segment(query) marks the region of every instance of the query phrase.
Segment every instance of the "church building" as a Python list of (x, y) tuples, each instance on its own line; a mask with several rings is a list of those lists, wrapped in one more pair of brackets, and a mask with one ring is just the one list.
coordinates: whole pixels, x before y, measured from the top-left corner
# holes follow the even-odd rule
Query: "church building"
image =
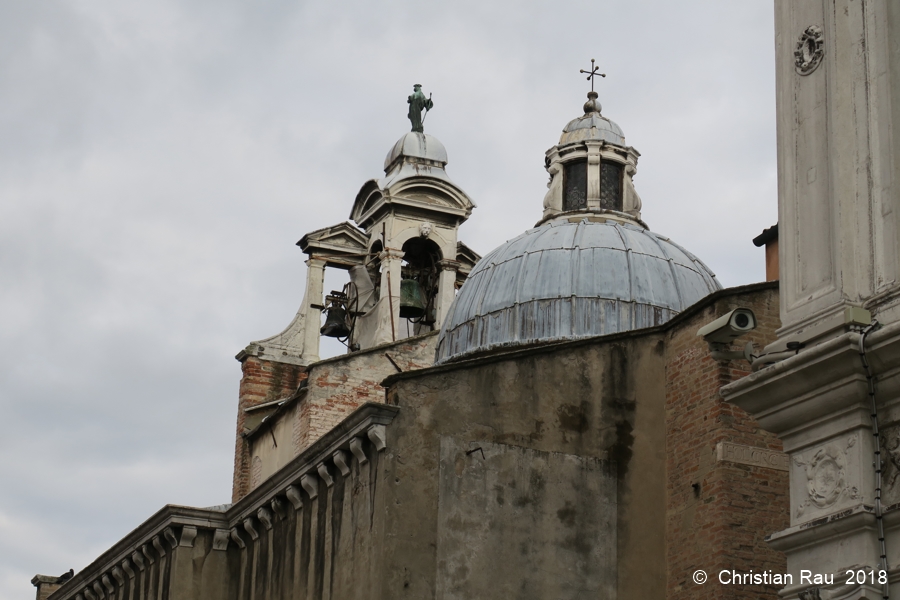
[[(640, 154), (605, 114), (594, 91), (544, 156), (549, 188), (533, 193), (534, 227), (480, 257), (458, 239), (458, 229), (477, 206), (447, 173), (448, 151), (422, 128), (423, 114), (434, 106), (417, 85), (408, 99), (411, 127), (386, 154), (383, 176), (364, 182), (350, 206), (350, 221), (308, 232), (297, 243), (308, 256), (307, 292), (284, 332), (250, 344), (236, 356), (244, 370), (239, 391), (232, 500), (217, 507), (165, 506), (82, 570), (67, 578), (35, 576), (38, 600), (258, 600), (435, 598), (440, 600), (648, 598), (887, 599), (900, 575), (900, 314), (898, 164), (894, 149), (900, 76), (897, 36), (900, 14), (887, 0), (776, 0), (779, 167), (779, 224), (757, 239), (777, 261), (779, 279), (724, 290), (701, 260), (645, 223), (634, 181)], [(348, 352), (325, 360), (318, 355), (321, 335), (341, 340)], [(346, 270), (346, 286), (326, 294), (323, 285), (325, 268)]]
[[(309, 257), (306, 293), (295, 318), (282, 333), (250, 344), (236, 356), (242, 365), (232, 503), (205, 509), (167, 506), (52, 594), (55, 600), (153, 600), (171, 597), (252, 600), (283, 598), (561, 598), (700, 597), (693, 570), (738, 565), (783, 571), (784, 556), (765, 545), (765, 533), (780, 528), (787, 508), (787, 475), (780, 442), (739, 409), (720, 401), (718, 389), (749, 372), (749, 363), (714, 360), (697, 329), (737, 307), (752, 310), (756, 326), (742, 342), (770, 343), (779, 324), (777, 283), (762, 283), (724, 291), (706, 265), (682, 246), (648, 228), (634, 183), (639, 155), (616, 123), (603, 114), (595, 91), (544, 157), (549, 190), (534, 193), (535, 227), (480, 257), (458, 239), (457, 231), (476, 205), (447, 174), (448, 151), (415, 120), (419, 86), (409, 99), (412, 126), (386, 154), (383, 177), (363, 182), (346, 222), (307, 233), (298, 244)], [(319, 342), (323, 334), (345, 342), (348, 353), (320, 361)], [(347, 286), (325, 295), (323, 281), (326, 267), (347, 271)]]

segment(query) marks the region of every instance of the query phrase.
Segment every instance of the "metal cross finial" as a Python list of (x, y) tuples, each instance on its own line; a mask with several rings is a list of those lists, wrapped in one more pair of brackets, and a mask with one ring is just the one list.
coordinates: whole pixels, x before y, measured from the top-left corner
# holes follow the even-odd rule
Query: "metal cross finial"
[(591, 91), (594, 91), (594, 76), (606, 77), (606, 74), (600, 73), (598, 71), (599, 67), (595, 67), (595, 59), (591, 58), (592, 67), (591, 71), (580, 70), (580, 73), (587, 73), (588, 75), (587, 79), (591, 81)]

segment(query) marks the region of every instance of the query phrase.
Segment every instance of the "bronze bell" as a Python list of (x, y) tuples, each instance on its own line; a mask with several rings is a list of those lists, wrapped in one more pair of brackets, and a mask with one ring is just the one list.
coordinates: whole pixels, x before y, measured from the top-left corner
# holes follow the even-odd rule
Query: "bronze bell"
[(338, 338), (348, 337), (350, 334), (350, 330), (346, 322), (346, 310), (342, 307), (332, 305), (326, 312), (326, 321), (320, 330), (320, 334), (324, 336)]
[(399, 316), (403, 318), (411, 319), (423, 317), (425, 313), (426, 304), (423, 292), (418, 282), (412, 279), (403, 279), (401, 282)]

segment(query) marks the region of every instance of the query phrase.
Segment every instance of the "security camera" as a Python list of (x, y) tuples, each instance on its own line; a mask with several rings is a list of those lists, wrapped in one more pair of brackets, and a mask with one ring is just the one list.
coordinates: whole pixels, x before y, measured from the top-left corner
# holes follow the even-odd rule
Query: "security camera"
[(739, 308), (731, 311), (700, 329), (697, 335), (703, 337), (709, 343), (729, 344), (739, 337), (756, 328), (757, 322), (754, 313), (748, 309)]
[(710, 353), (714, 359), (726, 361), (742, 359), (751, 360), (751, 355), (753, 348), (752, 342), (748, 343), (742, 352), (728, 350), (727, 346), (743, 335), (757, 327), (756, 315), (749, 309), (740, 308), (733, 310), (698, 330), (698, 336), (702, 336), (709, 345)]

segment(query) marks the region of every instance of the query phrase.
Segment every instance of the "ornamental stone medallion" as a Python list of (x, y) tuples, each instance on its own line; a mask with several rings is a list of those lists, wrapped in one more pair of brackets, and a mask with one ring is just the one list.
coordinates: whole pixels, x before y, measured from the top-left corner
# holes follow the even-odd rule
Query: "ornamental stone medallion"
[(795, 47), (794, 55), (795, 59), (795, 66), (797, 73), (804, 76), (812, 73), (819, 65), (824, 55), (824, 36), (821, 27), (813, 25), (806, 28), (800, 37)]
[(807, 462), (798, 456), (793, 458), (794, 464), (801, 469), (800, 481), (805, 474), (806, 480), (806, 499), (797, 506), (796, 517), (801, 517), (811, 510), (817, 512), (816, 509), (829, 509), (835, 506), (842, 499), (854, 500), (859, 498), (857, 487), (849, 487), (846, 481), (847, 451), (855, 445), (857, 440), (856, 436), (851, 436), (846, 443), (846, 448), (842, 449), (839, 445), (833, 443), (817, 450)]

